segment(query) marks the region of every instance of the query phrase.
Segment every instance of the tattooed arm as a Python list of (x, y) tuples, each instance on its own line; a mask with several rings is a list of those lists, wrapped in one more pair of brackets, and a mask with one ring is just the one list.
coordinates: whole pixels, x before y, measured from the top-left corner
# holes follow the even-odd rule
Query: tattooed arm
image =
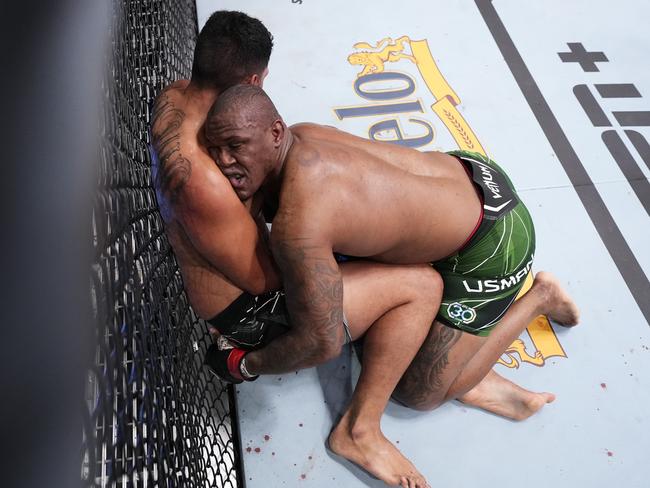
[(327, 160), (316, 147), (306, 146), (295, 152), (292, 159), (287, 161), (284, 168), (285, 180), (280, 193), (278, 210), (274, 220), (270, 240), (272, 252), (283, 278), (289, 315), (292, 326), (290, 330), (268, 344), (262, 349), (247, 354), (247, 369), (252, 374), (281, 373), (314, 366), (323, 363), (339, 354), (345, 339), (343, 323), (343, 283), (339, 267), (333, 256), (333, 246), (342, 233), (343, 220), (337, 217), (350, 204), (345, 192), (340, 190), (337, 180), (329, 177), (327, 164), (320, 164)]
[(278, 238), (276, 234), (272, 234), (272, 246), (276, 260), (281, 270), (285, 286), (287, 305), (291, 319), (292, 327), (289, 332), (268, 344), (265, 348), (251, 353), (247, 356), (248, 370), (254, 374), (281, 373), (318, 365), (338, 355), (344, 341), (343, 316), (343, 285), (338, 265), (334, 259), (331, 246), (306, 238)]
[(169, 217), (170, 210), (169, 205), (177, 201), (179, 196), (190, 177), (192, 166), (190, 161), (181, 153), (181, 127), (186, 117), (185, 112), (175, 103), (171, 94), (173, 85), (160, 92), (154, 104), (151, 130), (153, 150), (152, 159), (153, 183), (158, 195), (159, 204), (164, 217)]
[(167, 225), (180, 225), (191, 244), (201, 257), (238, 288), (256, 294), (279, 288), (280, 281), (263, 234), (253, 218), (246, 207), (240, 202), (228, 181), (221, 173), (205, 150), (192, 137), (192, 132), (184, 127), (188, 118), (183, 105), (174, 95), (174, 89), (167, 89), (160, 94), (155, 104), (152, 125), (153, 146), (157, 157), (154, 161), (154, 183), (162, 215)]

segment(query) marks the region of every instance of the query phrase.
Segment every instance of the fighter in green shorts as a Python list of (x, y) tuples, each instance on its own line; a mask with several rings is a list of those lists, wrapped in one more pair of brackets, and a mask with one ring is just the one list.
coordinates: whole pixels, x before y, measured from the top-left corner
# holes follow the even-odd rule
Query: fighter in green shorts
[(499, 321), (516, 298), (531, 268), (535, 249), (535, 233), (531, 217), (525, 205), (520, 201), (510, 180), (500, 167), (490, 159), (478, 153), (466, 151), (452, 151), (448, 153), (460, 159), (477, 188), (483, 203), (482, 215), (473, 234), (458, 252), (442, 260), (432, 263), (444, 279), (444, 293), (437, 319), (447, 325), (472, 334), (486, 336)]

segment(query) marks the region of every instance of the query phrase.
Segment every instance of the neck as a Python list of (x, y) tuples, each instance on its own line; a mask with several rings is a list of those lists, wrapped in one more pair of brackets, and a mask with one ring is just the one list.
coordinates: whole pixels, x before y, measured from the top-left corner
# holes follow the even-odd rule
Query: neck
[(191, 81), (190, 82), (185, 90), (185, 94), (189, 102), (196, 106), (201, 111), (207, 113), (214, 103), (219, 95), (219, 90), (215, 88), (203, 88), (198, 86)]
[(295, 137), (288, 126), (285, 130), (285, 136), (283, 139), (282, 144), (278, 153), (278, 157), (276, 165), (276, 178), (279, 178), (283, 170), (289, 152), (293, 146), (295, 141)]
[(273, 170), (267, 177), (267, 182), (262, 190), (266, 198), (277, 198), (281, 185), (281, 181), (283, 176), (283, 172), (287, 157), (296, 140), (296, 138), (287, 126), (285, 129), (285, 135), (280, 146)]

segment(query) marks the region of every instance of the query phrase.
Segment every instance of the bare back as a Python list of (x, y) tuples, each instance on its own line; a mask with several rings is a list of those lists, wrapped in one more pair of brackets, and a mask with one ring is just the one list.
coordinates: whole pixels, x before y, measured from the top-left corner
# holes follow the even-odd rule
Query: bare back
[[(290, 128), (296, 139), (286, 161), (279, 215), (289, 216), (301, 222), (302, 230), (296, 230), (307, 235), (314, 233), (329, 241), (336, 252), (394, 263), (417, 263), (430, 262), (446, 257), (461, 247), (475, 227), (481, 213), (481, 204), (474, 187), (461, 163), (454, 157), (438, 152), (423, 153), (391, 144), (369, 141), (332, 128), (310, 124), (300, 124)], [(304, 209), (313, 215), (313, 224), (296, 215), (296, 208)]]
[(244, 290), (257, 294), (278, 286), (278, 279), (261, 232), (266, 231), (265, 227), (259, 227), (246, 207), (240, 201), (229, 183), (211, 159), (202, 140), (202, 129), (210, 104), (188, 94), (187, 90), (189, 82), (185, 80), (172, 84), (159, 95), (155, 103), (152, 127), (153, 148), (158, 156), (154, 162), (154, 184), (159, 205), (165, 224), (165, 230), (176, 256), (190, 302), (197, 314), (203, 318), (211, 318), (221, 311)]

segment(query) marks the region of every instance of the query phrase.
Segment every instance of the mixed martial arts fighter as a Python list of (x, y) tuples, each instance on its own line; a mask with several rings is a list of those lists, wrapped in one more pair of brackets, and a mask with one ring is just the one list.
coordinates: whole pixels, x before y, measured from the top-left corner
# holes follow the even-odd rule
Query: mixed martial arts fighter
[(442, 275), (444, 286), (442, 304), (425, 341), (404, 376), (394, 374), (396, 364), (373, 357), (373, 370), (357, 386), (350, 406), (329, 437), (331, 449), (388, 482), (395, 482), (375, 461), (374, 437), (366, 429), (367, 418), (380, 418), (386, 399), (401, 376), (394, 395), (402, 403), (417, 409), (431, 409), (455, 397), (512, 418), (526, 418), (555, 397), (549, 393), (532, 393), (517, 387), (491, 370), (498, 358), (536, 315), (544, 314), (565, 326), (578, 323), (578, 308), (550, 273), (538, 272), (531, 289), (519, 301), (514, 300), (532, 266), (536, 238), (531, 217), (506, 174), (495, 162), (477, 153), (458, 151), (447, 154), (436, 152), (423, 153), (401, 146), (369, 141), (329, 127), (309, 123), (286, 127), (270, 99), (260, 87), (239, 85), (221, 93), (204, 123), (207, 148), (242, 201), (262, 193), (266, 214), (273, 219), (270, 246), (281, 271), (293, 329), (264, 347), (246, 354), (248, 374), (268, 372), (271, 364), (295, 353), (304, 345), (303, 330), (330, 336), (339, 348), (343, 340), (341, 330), (347, 294), (334, 253), (396, 264), (431, 263)]

